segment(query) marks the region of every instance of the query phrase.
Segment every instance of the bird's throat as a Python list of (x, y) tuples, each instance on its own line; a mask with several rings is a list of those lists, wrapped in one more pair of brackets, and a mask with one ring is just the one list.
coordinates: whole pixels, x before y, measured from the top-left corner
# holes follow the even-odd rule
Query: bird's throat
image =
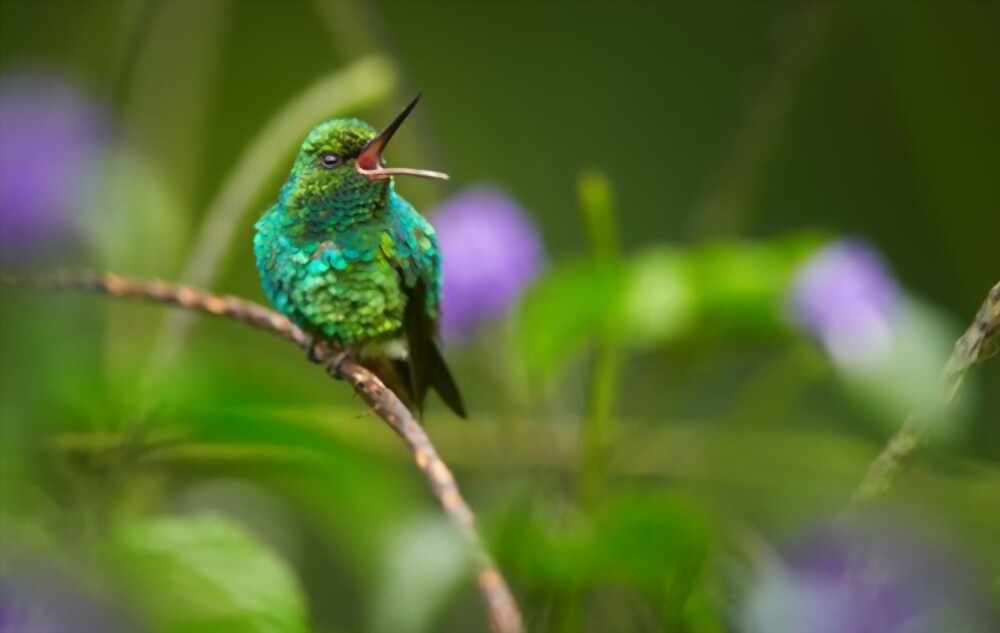
[(333, 233), (345, 232), (375, 222), (380, 222), (387, 211), (390, 198), (393, 194), (391, 183), (386, 181), (370, 183), (366, 187), (329, 191), (324, 195), (308, 188), (295, 188), (282, 195), (282, 205), (285, 209), (290, 226), (294, 226), (306, 239), (321, 239)]

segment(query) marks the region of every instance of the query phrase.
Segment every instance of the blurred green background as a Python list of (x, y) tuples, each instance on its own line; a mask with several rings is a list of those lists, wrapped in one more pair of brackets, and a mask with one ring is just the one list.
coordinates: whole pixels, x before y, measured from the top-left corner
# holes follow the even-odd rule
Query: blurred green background
[[(536, 225), (548, 262), (524, 295), (446, 348), (473, 414), (466, 424), (433, 404), (425, 426), (456, 475), (521, 603), (530, 631), (987, 631), (1000, 618), (1000, 362), (976, 370), (949, 414), (933, 416), (932, 440), (890, 494), (847, 524), (836, 520), (865, 470), (908, 411), (934, 401), (938, 370), (1000, 272), (1000, 4), (994, 2), (334, 2), (299, 0), (4, 0), (0, 5), (0, 78), (9, 104), (28, 76), (69, 87), (99, 135), (58, 239), (15, 234), (32, 200), (7, 193), (46, 169), (45, 148), (59, 145), (42, 107), (3, 111), (5, 270), (93, 269), (197, 283), (216, 291), (263, 301), (250, 248), (254, 220), (274, 199), (304, 134), (323, 118), (351, 115), (382, 125), (419, 89), (424, 98), (390, 149), (393, 164), (448, 170), (450, 182), (400, 181), (397, 189), (427, 215), (467, 188), (492, 186)], [(219, 320), (182, 321), (158, 308), (3, 288), (0, 298), (0, 589), (0, 632), (10, 612), (13, 631), (486, 631), (468, 560), (397, 440), (341, 385), (333, 383), (287, 344)], [(864, 244), (893, 300), (887, 352), (872, 363), (843, 360), (826, 326), (794, 313), (810, 261), (841, 244)], [(859, 551), (884, 555), (887, 581), (874, 593), (829, 559), (857, 561)], [(869, 278), (828, 290), (833, 304)], [(852, 629), (847, 614), (881, 626)], [(809, 611), (835, 614), (822, 623), (807, 619)]]

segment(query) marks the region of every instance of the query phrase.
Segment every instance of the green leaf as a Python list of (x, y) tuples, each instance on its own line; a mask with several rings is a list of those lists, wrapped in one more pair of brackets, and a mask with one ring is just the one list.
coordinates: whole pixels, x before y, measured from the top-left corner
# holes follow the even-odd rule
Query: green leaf
[(371, 630), (398, 633), (418, 633), (431, 630), (436, 616), (449, 598), (470, 575), (472, 567), (468, 550), (461, 536), (447, 520), (433, 516), (422, 516), (397, 526), (388, 536), (382, 563), (382, 580), (377, 586), (373, 601)]
[(687, 259), (682, 252), (666, 248), (657, 248), (636, 256), (628, 267), (628, 275), (621, 314), (626, 342), (633, 346), (642, 347), (664, 343), (684, 335), (696, 320), (698, 308), (696, 290), (692, 281)]
[(603, 332), (608, 320), (614, 316), (620, 301), (622, 282), (622, 269), (614, 264), (591, 262), (575, 262), (558, 267), (531, 290), (522, 302), (515, 326), (514, 335), (516, 357), (523, 365), (527, 379), (532, 383), (536, 381), (548, 382), (575, 357), (582, 353), (598, 334)]
[(307, 630), (304, 604), (299, 586), (291, 571), (283, 562), (236, 525), (219, 517), (201, 516), (197, 517), (157, 518), (133, 522), (120, 527), (113, 535), (107, 553), (134, 601), (155, 631), (167, 633), (299, 633)]
[(520, 500), (499, 523), (494, 546), (502, 567), (508, 570), (531, 591), (561, 591), (589, 585), (600, 579), (600, 551), (595, 549), (591, 525), (581, 516), (573, 514), (562, 517), (554, 516), (555, 512), (545, 504), (544, 500)]
[(542, 505), (518, 505), (501, 525), (496, 548), (507, 566), (531, 587), (561, 590), (577, 587), (595, 587), (623, 581), (640, 590), (661, 605), (667, 601), (679, 610), (706, 562), (711, 532), (708, 522), (697, 508), (675, 497), (656, 494), (627, 494), (613, 498), (592, 516), (573, 514), (557, 518), (551, 509)]
[(695, 508), (675, 498), (646, 494), (621, 496), (603, 511), (597, 521), (598, 544), (605, 562), (605, 576), (626, 578), (656, 605), (664, 618), (673, 621), (679, 617), (707, 561), (709, 549), (710, 531), (708, 523)]
[(717, 326), (746, 330), (770, 331), (783, 327), (785, 322), (785, 299), (790, 282), (805, 254), (814, 248), (813, 238), (794, 238), (761, 243), (741, 242), (716, 244), (691, 253), (690, 263), (693, 283), (699, 294), (699, 302), (703, 309), (703, 317), (710, 320)]
[(694, 249), (653, 248), (620, 265), (612, 261), (582, 261), (560, 265), (530, 291), (522, 303), (514, 329), (515, 352), (523, 365), (528, 383), (549, 382), (599, 337), (613, 336), (616, 342), (642, 348), (676, 340), (690, 333), (699, 323), (715, 331), (775, 331), (785, 328), (785, 303), (788, 286), (802, 260), (820, 243), (815, 235), (805, 233), (765, 242), (738, 242), (714, 244)]
[(174, 190), (148, 156), (124, 144), (117, 144), (94, 166), (95, 174), (93, 185), (85, 202), (89, 210), (82, 217), (87, 218), (83, 230), (97, 266), (109, 270), (128, 271), (132, 274), (147, 276), (163, 275), (175, 267), (189, 230), (182, 206)]

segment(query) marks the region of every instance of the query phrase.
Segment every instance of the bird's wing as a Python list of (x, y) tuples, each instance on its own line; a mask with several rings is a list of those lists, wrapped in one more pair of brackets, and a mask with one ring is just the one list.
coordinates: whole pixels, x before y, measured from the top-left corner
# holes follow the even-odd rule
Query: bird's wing
[(460, 393), (436, 343), (440, 288), (440, 256), (433, 230), (424, 218), (411, 209), (408, 230), (402, 228), (391, 238), (392, 246), (385, 253), (399, 274), (400, 287), (407, 299), (404, 314), (404, 327), (409, 353), (410, 388), (418, 409), (421, 413), (428, 388), (433, 387), (452, 410), (462, 418), (467, 416)]
[(404, 317), (404, 325), (409, 352), (409, 369), (412, 393), (418, 409), (422, 415), (423, 404), (429, 387), (433, 387), (453, 412), (460, 417), (466, 418), (467, 414), (458, 388), (446, 364), (434, 339), (437, 324), (425, 308), (427, 300), (427, 290), (423, 280), (419, 280), (412, 286), (407, 286), (403, 282), (403, 289), (407, 296), (407, 301)]

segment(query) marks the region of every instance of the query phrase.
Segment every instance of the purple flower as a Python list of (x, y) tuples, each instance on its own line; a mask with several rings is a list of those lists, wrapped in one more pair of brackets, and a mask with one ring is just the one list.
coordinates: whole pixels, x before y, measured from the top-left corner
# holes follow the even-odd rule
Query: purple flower
[(958, 555), (938, 542), (915, 536), (912, 525), (882, 525), (813, 532), (783, 553), (781, 563), (771, 562), (763, 567), (742, 604), (740, 629), (746, 633), (760, 633), (772, 631), (808, 631), (812, 633), (929, 633), (960, 630), (975, 633), (987, 630), (989, 602), (984, 583)]
[(849, 367), (869, 367), (877, 364), (891, 353), (893, 318), (900, 299), (897, 285), (878, 253), (863, 242), (852, 240), (841, 240), (827, 246), (806, 262), (798, 273), (791, 289), (790, 305), (794, 321), (816, 336), (837, 363)]
[(460, 193), (444, 203), (432, 217), (442, 253), (443, 267), (442, 331), (447, 340), (467, 338), (484, 324), (505, 316), (536, 277), (544, 263), (544, 248), (537, 229), (525, 212), (517, 203), (502, 193), (489, 188), (476, 188)]
[(107, 138), (108, 125), (104, 112), (67, 82), (55, 75), (21, 72), (0, 76), (0, 252), (6, 260), (36, 255), (41, 251), (50, 251), (73, 233), (74, 222), (81, 209), (81, 195), (89, 170)]
[(0, 633), (125, 633), (139, 630), (127, 615), (101, 595), (102, 591), (79, 576), (77, 572), (64, 566), (36, 560), (26, 564), (21, 564), (0, 578)]

